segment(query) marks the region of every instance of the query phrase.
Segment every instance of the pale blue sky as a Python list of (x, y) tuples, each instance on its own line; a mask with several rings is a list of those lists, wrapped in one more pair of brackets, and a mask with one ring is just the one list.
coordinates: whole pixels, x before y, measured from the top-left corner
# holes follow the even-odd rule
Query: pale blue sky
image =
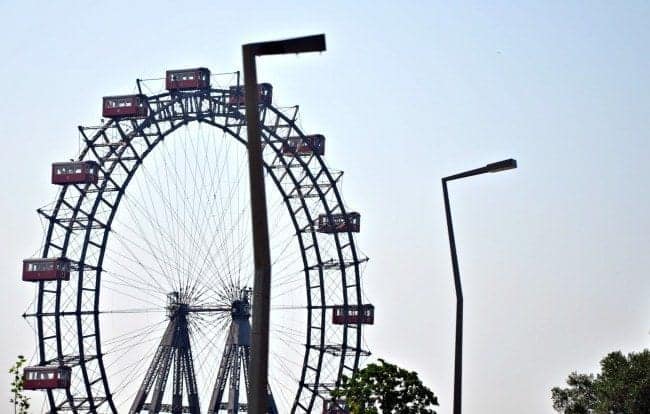
[(600, 358), (611, 350), (636, 351), (650, 344), (649, 210), (650, 146), (650, 6), (644, 2), (488, 2), (449, 5), (445, 2), (356, 2), (170, 2), (0, 2), (1, 74), (0, 135), (5, 149), (2, 153), (0, 269), (5, 315), (0, 321), (3, 334), (0, 366), (9, 366), (15, 354), (33, 352), (33, 334), (18, 316), (32, 297), (32, 289), (19, 282), (21, 260), (37, 251), (43, 233), (34, 210), (53, 199), (56, 190), (49, 184), (49, 163), (73, 156), (77, 150), (77, 125), (98, 123), (102, 95), (132, 92), (135, 78), (159, 77), (169, 68), (208, 66), (216, 73), (240, 69), (241, 43), (325, 32), (329, 49), (323, 54), (266, 58), (258, 64), (259, 78), (274, 84), (276, 103), (301, 105), (301, 126), (327, 136), (329, 164), (345, 170), (344, 193), (348, 206), (362, 213), (361, 248), (371, 259), (365, 274), (366, 292), (377, 308), (377, 324), (365, 334), (374, 355), (416, 370), (440, 398), (442, 414), (451, 413), (454, 297), (439, 177), (508, 157), (518, 158), (520, 169), (452, 183), (450, 187), (465, 294), (464, 408), (466, 412), (543, 414), (551, 412), (550, 387), (561, 384), (570, 370), (595, 371)]

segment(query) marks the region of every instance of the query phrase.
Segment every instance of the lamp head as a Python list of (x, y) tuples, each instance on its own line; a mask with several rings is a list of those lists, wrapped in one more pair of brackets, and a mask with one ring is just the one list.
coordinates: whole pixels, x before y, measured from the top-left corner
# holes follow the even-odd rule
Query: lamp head
[(485, 168), (489, 172), (493, 173), (517, 168), (517, 161), (514, 159), (508, 159), (497, 162), (488, 164)]
[(325, 35), (321, 34), (319, 35), (315, 35), (276, 41), (263, 42), (244, 45), (244, 47), (250, 47), (255, 56), (297, 53), (320, 52), (326, 50)]

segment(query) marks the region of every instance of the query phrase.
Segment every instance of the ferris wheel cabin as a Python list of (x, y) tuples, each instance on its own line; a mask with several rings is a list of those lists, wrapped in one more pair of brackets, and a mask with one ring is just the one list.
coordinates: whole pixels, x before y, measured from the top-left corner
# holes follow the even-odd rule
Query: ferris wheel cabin
[(142, 118), (148, 116), (148, 108), (145, 103), (147, 99), (145, 95), (135, 94), (137, 95), (109, 96), (103, 98), (103, 109), (102, 113), (104, 118), (121, 118), (125, 117), (134, 118)]
[(282, 147), (282, 154), (289, 156), (306, 156), (314, 154), (324, 156), (325, 142), (325, 136), (317, 134), (315, 135), (307, 135), (303, 137), (289, 137)]
[(78, 162), (67, 162), (53, 163), (51, 176), (52, 184), (62, 185), (71, 184), (84, 184), (91, 183), (96, 184), (98, 181), (98, 174), (99, 166), (97, 162), (93, 161), (80, 161)]
[(351, 324), (367, 324), (371, 325), (374, 324), (374, 305), (368, 304), (362, 305), (336, 306), (333, 307), (333, 316), (332, 323), (336, 325)]
[(345, 402), (342, 400), (332, 400), (330, 401), (324, 401), (323, 407), (322, 414), (349, 414), (349, 411), (347, 410)]
[[(228, 104), (233, 105), (245, 105), (245, 97), (244, 84), (239, 86), (230, 86), (229, 93)], [(272, 101), (272, 92), (273, 88), (271, 84), (267, 83), (258, 84), (258, 104), (271, 105)]]
[(318, 218), (317, 231), (323, 233), (357, 232), (360, 232), (360, 214), (356, 212), (351, 212), (344, 214), (321, 214)]
[(24, 367), (23, 376), (24, 382), (23, 386), (25, 390), (41, 390), (62, 389), (66, 389), (70, 387), (71, 372), (71, 368), (67, 366), (49, 367), (43, 366)]
[(70, 280), (70, 276), (71, 264), (70, 260), (64, 257), (60, 257), (58, 258), (36, 258), (23, 260), (22, 280), (31, 282), (40, 281)]
[(177, 70), (168, 70), (166, 73), (166, 89), (170, 91), (192, 90), (207, 89), (210, 87), (210, 70), (202, 67), (200, 68)]

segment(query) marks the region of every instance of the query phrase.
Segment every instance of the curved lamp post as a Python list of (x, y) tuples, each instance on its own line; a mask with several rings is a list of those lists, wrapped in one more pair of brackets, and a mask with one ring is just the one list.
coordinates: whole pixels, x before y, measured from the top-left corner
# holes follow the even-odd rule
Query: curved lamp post
[(242, 46), (247, 130), (249, 168), (254, 259), (254, 274), (253, 303), (255, 308), (252, 317), (249, 404), (248, 412), (254, 414), (263, 414), (267, 412), (268, 382), (269, 318), (270, 304), (271, 266), (268, 229), (268, 225), (260, 134), (256, 64), (256, 56), (325, 51), (325, 34), (318, 35), (284, 40), (246, 44)]
[(483, 167), (442, 178), (443, 193), (451, 256), (457, 302), (456, 311), (455, 352), (454, 377), (454, 389), (453, 414), (461, 414), (462, 378), (462, 359), (463, 297), (460, 276), (456, 247), (447, 186), (447, 182), (454, 180), (486, 173), (492, 173), (517, 168), (517, 162), (513, 158), (489, 164)]

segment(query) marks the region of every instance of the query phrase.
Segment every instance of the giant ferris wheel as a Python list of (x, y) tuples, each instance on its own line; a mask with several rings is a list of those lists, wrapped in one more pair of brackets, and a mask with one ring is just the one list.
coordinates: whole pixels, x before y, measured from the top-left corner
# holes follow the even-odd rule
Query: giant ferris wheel
[[(138, 81), (134, 95), (104, 97), (101, 125), (78, 128), (82, 145), (77, 158), (52, 164), (52, 183), (60, 187), (54, 202), (37, 210), (44, 222), (45, 236), (37, 257), (23, 260), (23, 280), (36, 285), (35, 299), (24, 315), (36, 332), (36, 352), (31, 366), (24, 370), (25, 388), (44, 391), (44, 412), (103, 413), (234, 413), (246, 411), (250, 346), (250, 319), (256, 307), (251, 298), (253, 270), (244, 101), (238, 73), (212, 76), (207, 68), (166, 71), (165, 89), (151, 90), (152, 81)], [(273, 266), (268, 403), (268, 413), (345, 413), (345, 402), (332, 400), (330, 393), (345, 375), (350, 376), (369, 353), (363, 337), (363, 326), (374, 323), (374, 307), (366, 301), (362, 289), (362, 268), (367, 260), (356, 246), (354, 234), (360, 231), (360, 214), (346, 209), (340, 189), (342, 172), (329, 168), (325, 162), (325, 136), (304, 133), (298, 124), (298, 107), (274, 107), (272, 85), (259, 84), (258, 95), (265, 175), (268, 188), (269, 228)]]

